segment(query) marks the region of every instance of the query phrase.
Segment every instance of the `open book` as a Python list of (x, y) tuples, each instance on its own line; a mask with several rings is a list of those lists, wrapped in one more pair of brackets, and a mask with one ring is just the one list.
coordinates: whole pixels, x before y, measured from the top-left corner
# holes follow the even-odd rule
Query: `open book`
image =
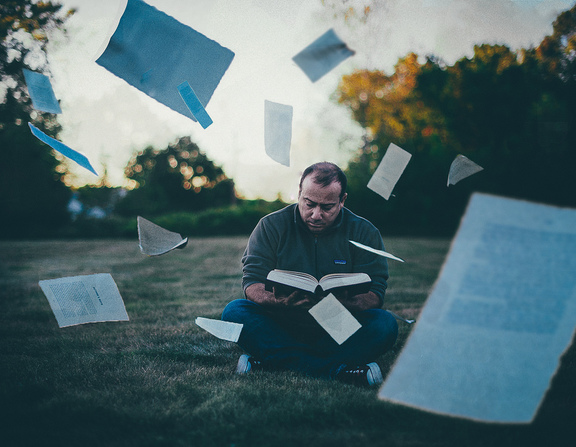
[(354, 294), (366, 292), (369, 290), (371, 279), (367, 273), (337, 273), (326, 275), (319, 280), (307, 273), (275, 269), (270, 271), (267, 277), (266, 290), (272, 290), (272, 286), (278, 284), (287, 286), (321, 296), (325, 296), (330, 292), (336, 289), (345, 288), (354, 288)]

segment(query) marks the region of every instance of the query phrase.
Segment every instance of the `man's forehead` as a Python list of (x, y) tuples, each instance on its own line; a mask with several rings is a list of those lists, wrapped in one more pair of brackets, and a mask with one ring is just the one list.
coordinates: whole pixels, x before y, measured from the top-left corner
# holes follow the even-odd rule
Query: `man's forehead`
[(307, 178), (303, 181), (303, 187), (301, 192), (302, 198), (316, 203), (325, 204), (334, 204), (340, 201), (341, 186), (337, 180), (326, 186), (316, 183), (313, 178)]

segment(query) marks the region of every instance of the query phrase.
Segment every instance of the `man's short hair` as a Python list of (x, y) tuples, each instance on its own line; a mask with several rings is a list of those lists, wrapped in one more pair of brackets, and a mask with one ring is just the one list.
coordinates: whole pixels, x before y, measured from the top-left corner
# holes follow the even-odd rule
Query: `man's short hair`
[(337, 165), (329, 162), (320, 162), (312, 165), (305, 169), (301, 177), (299, 187), (299, 195), (302, 190), (302, 185), (305, 178), (310, 175), (313, 175), (313, 182), (321, 186), (325, 187), (336, 181), (341, 185), (340, 201), (342, 201), (346, 193), (347, 181), (346, 175), (344, 173)]

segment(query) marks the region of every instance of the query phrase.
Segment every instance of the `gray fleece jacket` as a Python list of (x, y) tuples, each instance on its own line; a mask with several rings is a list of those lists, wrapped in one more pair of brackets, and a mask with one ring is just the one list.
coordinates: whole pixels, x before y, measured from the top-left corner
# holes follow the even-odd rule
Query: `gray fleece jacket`
[(243, 274), (242, 285), (244, 290), (253, 283), (265, 283), (268, 272), (274, 269), (279, 269), (305, 272), (319, 279), (326, 274), (362, 272), (367, 273), (372, 279), (371, 290), (379, 297), (381, 306), (387, 286), (388, 268), (386, 258), (356, 247), (349, 242), (349, 239), (380, 250), (384, 250), (384, 245), (378, 229), (366, 219), (356, 215), (344, 207), (332, 227), (319, 235), (313, 235), (301, 219), (296, 203), (266, 216), (260, 220), (251, 235), (242, 259), (243, 265)]

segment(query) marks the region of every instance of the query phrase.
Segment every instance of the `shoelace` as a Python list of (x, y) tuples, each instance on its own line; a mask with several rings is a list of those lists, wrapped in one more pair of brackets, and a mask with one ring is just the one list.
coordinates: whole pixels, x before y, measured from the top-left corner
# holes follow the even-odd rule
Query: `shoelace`
[(365, 373), (367, 370), (363, 368), (358, 368), (350, 370), (345, 370), (344, 373), (360, 375)]

